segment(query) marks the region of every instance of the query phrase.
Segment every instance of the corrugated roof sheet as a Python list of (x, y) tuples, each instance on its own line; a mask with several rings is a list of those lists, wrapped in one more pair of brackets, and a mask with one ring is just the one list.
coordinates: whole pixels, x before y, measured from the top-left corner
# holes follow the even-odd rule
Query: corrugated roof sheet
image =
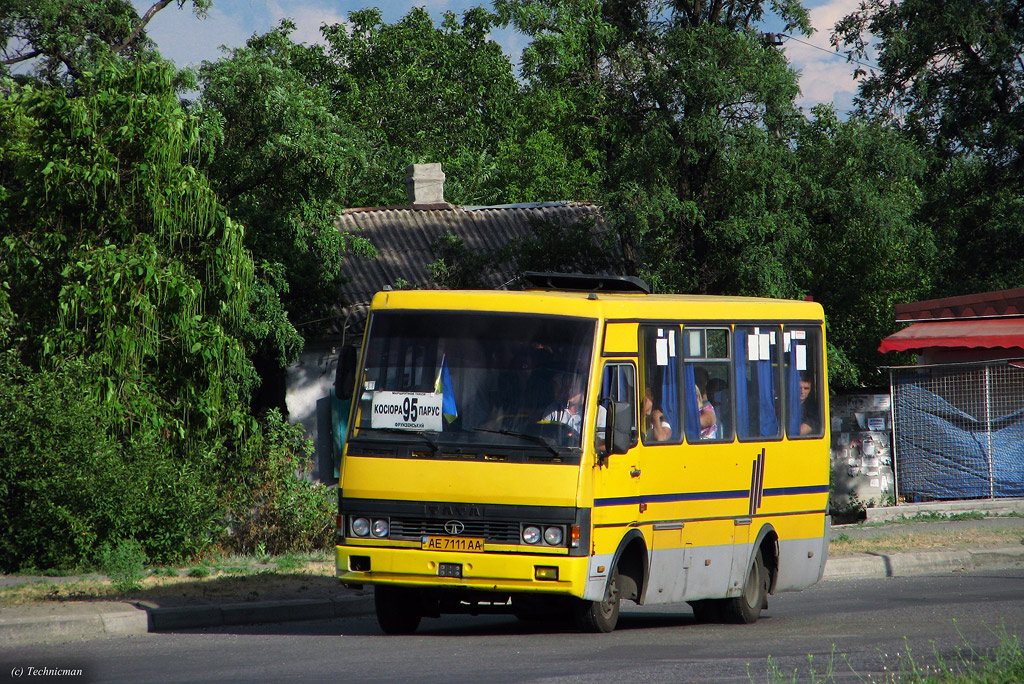
[[(484, 207), (464, 207), (442, 204), (353, 209), (345, 210), (337, 220), (338, 230), (368, 239), (377, 249), (378, 255), (375, 259), (347, 255), (344, 268), (351, 281), (342, 288), (344, 303), (339, 309), (339, 318), (327, 334), (334, 336), (343, 335), (347, 326), (349, 334), (360, 328), (369, 301), (375, 293), (402, 281), (415, 288), (432, 289), (437, 287), (432, 280), (429, 266), (439, 257), (431, 246), (446, 233), (458, 236), (469, 251), (479, 254), (499, 249), (512, 240), (532, 235), (530, 220), (558, 220), (570, 223), (589, 217), (599, 218), (599, 207), (588, 202), (546, 202), (541, 203)], [(504, 287), (514, 275), (510, 266), (492, 277), (486, 285), (496, 288)]]

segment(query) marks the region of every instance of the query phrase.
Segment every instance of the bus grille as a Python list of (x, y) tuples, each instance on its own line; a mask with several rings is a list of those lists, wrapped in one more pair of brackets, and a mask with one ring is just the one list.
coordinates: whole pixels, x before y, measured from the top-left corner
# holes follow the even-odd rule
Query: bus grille
[[(470, 537), (483, 537), (486, 543), (503, 544), (520, 544), (520, 526), (518, 522), (512, 521), (486, 520), (462, 520), (466, 528), (457, 536)], [(390, 538), (400, 540), (418, 540), (425, 536), (452, 536), (443, 528), (447, 520), (414, 518), (399, 518), (391, 517)]]

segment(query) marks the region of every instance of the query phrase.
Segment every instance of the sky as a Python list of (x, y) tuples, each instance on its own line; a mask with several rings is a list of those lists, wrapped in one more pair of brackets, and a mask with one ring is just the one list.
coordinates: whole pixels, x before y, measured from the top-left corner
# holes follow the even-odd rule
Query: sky
[[(367, 7), (380, 7), (385, 22), (392, 23), (402, 18), (413, 6), (423, 6), (438, 20), (448, 10), (460, 15), (470, 7), (490, 3), (486, 0), (422, 0), (413, 3), (364, 0), (215, 0), (205, 19), (200, 20), (192, 13), (190, 4), (179, 10), (173, 2), (154, 17), (148, 27), (148, 34), (157, 44), (164, 57), (173, 60), (179, 67), (198, 66), (203, 60), (215, 60), (223, 54), (221, 48), (241, 47), (250, 36), (271, 30), (282, 18), (290, 18), (298, 26), (292, 40), (309, 44), (322, 42), (319, 29), (322, 24), (344, 23), (349, 12)], [(857, 8), (861, 0), (804, 0), (816, 32), (809, 37), (797, 35), (794, 39), (786, 39), (782, 47), (793, 66), (801, 71), (800, 85), (803, 93), (797, 103), (806, 110), (819, 103), (832, 103), (841, 114), (851, 110), (856, 87), (853, 75), (855, 66), (833, 51), (829, 42), (834, 23)], [(528, 39), (510, 30), (496, 31), (492, 37), (516, 63)], [(141, 16), (152, 4), (150, 0), (132, 0)], [(764, 31), (778, 31), (777, 27), (766, 25)]]

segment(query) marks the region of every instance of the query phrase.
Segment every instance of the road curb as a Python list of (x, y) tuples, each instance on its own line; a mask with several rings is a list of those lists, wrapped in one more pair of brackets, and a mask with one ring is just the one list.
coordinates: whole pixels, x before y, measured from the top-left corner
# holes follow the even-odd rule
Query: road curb
[(902, 552), (890, 554), (862, 554), (828, 559), (822, 579), (878, 578), (908, 576), (948, 571), (952, 572), (987, 568), (1015, 566), (1024, 563), (1024, 546), (1014, 546), (975, 550), (949, 551)]
[(44, 641), (64, 640), (142, 634), (148, 632), (148, 620), (146, 612), (128, 603), (102, 602), (70, 602), (37, 607), (21, 613), (6, 608), (0, 623), (0, 643), (22, 645)]

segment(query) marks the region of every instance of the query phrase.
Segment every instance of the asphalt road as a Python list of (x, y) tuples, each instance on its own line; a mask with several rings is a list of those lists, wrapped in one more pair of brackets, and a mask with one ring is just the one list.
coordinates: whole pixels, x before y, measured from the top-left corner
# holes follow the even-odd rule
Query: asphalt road
[[(625, 610), (616, 632), (606, 635), (581, 634), (501, 616), (476, 617), (456, 616), (425, 620), (418, 633), (408, 637), (383, 637), (372, 617), (316, 621), (153, 634), (92, 641), (0, 649), (0, 681), (125, 682), (219, 682), (287, 681), (345, 683), (413, 682), (417, 683), (560, 684), (591, 682), (766, 682), (773, 667), (785, 676), (774, 681), (807, 680), (809, 662), (819, 674), (832, 666), (836, 681), (863, 681), (898, 666), (898, 654), (910, 653), (919, 666), (934, 662), (936, 652), (954, 660), (957, 647), (981, 650), (998, 644), (1001, 630), (1018, 635), (1024, 627), (1024, 569), (867, 580), (827, 580), (803, 592), (771, 597), (769, 609), (758, 623), (748, 626), (695, 624), (686, 605)], [(26, 668), (82, 670), (80, 675), (29, 678)]]

